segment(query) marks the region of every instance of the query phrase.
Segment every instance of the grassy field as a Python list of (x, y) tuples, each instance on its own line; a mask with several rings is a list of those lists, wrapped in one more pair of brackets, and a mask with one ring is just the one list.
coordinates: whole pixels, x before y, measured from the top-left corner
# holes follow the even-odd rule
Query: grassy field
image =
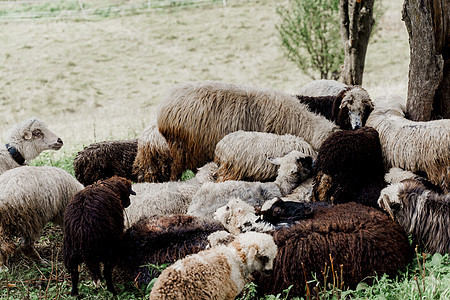
[[(25, 21), (0, 19), (0, 119), (0, 133), (2, 137), (13, 124), (33, 116), (43, 119), (66, 143), (61, 151), (43, 153), (34, 163), (55, 165), (72, 172), (73, 155), (84, 146), (97, 141), (136, 138), (151, 120), (155, 119), (158, 102), (171, 85), (190, 80), (217, 80), (294, 92), (313, 79), (304, 75), (284, 56), (275, 27), (278, 20), (275, 12), (276, 6), (285, 1), (257, 0), (229, 0), (224, 8), (220, 2), (206, 6), (145, 11), (121, 16), (105, 15), (83, 18), (60, 19), (48, 18)], [(383, 1), (386, 11), (369, 45), (363, 84), (373, 98), (388, 93), (394, 93), (406, 97), (409, 57), (408, 34), (401, 19), (401, 0)], [(0, 273), (0, 299), (67, 299), (70, 285), (61, 260), (61, 230), (50, 225), (38, 244), (38, 251), (54, 264), (44, 268), (28, 262), (19, 253), (13, 257), (10, 273)], [(396, 279), (378, 278), (378, 284), (370, 287), (361, 285), (357, 291), (334, 292), (334, 297), (370, 299), (437, 299), (450, 296), (449, 258), (436, 255), (417, 260), (404, 275)], [(140, 299), (148, 296), (149, 287), (138, 287), (121, 283), (119, 299)], [(93, 291), (85, 272), (81, 292), (89, 299), (110, 299), (110, 294), (103, 291)], [(323, 292), (323, 298), (333, 299), (333, 292), (328, 289)], [(93, 7), (101, 7), (102, 0), (88, 2)], [(68, 9), (76, 9), (77, 5), (69, 0)], [(128, 1), (103, 1), (122, 5)], [(33, 7), (34, 11), (45, 11), (45, 7)], [(9, 10), (17, 9), (17, 5), (9, 4)], [(281, 296), (266, 297), (280, 300)], [(251, 299), (251, 286), (247, 295)]]

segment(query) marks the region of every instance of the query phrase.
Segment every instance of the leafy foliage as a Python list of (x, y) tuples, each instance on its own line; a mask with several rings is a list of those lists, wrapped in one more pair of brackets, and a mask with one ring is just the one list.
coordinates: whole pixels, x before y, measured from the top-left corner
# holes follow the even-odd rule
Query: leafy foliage
[(289, 0), (286, 7), (279, 6), (276, 11), (282, 20), (276, 27), (280, 35), (283, 47), (288, 58), (295, 63), (304, 72), (314, 80), (318, 71), (321, 79), (337, 79), (340, 72), (340, 66), (344, 61), (345, 56), (340, 34), (339, 0)]

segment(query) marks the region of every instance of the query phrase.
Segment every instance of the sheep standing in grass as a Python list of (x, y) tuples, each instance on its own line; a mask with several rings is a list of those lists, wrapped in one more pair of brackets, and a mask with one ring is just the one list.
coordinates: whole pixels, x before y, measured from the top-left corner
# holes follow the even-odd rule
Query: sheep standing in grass
[(384, 167), (380, 142), (377, 131), (369, 127), (364, 127), (356, 130), (346, 130), (333, 133), (322, 145), (319, 150), (314, 172), (313, 197), (314, 201), (328, 202), (336, 204), (354, 201), (360, 203), (378, 208), (377, 202), (381, 189), (385, 188), (384, 177)]
[(417, 122), (406, 119), (405, 114), (404, 100), (397, 96), (391, 96), (380, 97), (375, 100), (376, 105), (367, 122), (367, 126), (375, 128), (379, 133), (380, 140), (386, 169), (393, 167), (397, 167), (414, 172), (421, 171), (426, 173), (429, 180), (434, 184), (440, 186), (446, 193), (450, 192), (450, 120), (446, 119), (424, 122)]
[(367, 119), (374, 107), (372, 100), (366, 90), (359, 86), (348, 86), (342, 83), (332, 80), (316, 80), (304, 86), (298, 93), (297, 98), (303, 103), (307, 104), (312, 111), (323, 115), (328, 119), (336, 123), (342, 129), (356, 129), (365, 126)]
[[(283, 226), (267, 232), (273, 236), (278, 248), (278, 253), (274, 260), (273, 271), (268, 278), (254, 274), (258, 292), (262, 294), (278, 294), (293, 284), (288, 296), (293, 297), (305, 295), (305, 282), (313, 279), (311, 273), (316, 274), (318, 283), (324, 282), (323, 271), (328, 274), (328, 282), (339, 276), (339, 282), (344, 282), (344, 287), (354, 288), (361, 280), (370, 280), (371, 276), (386, 274), (390, 276), (395, 276), (401, 270), (405, 268), (412, 258), (413, 250), (409, 244), (407, 236), (403, 228), (379, 210), (356, 203), (347, 203), (329, 207), (314, 207), (313, 217), (299, 220), (287, 227)], [(266, 222), (252, 222), (257, 216), (249, 210), (236, 204), (221, 212), (227, 212), (225, 218), (219, 211), (217, 218), (221, 221), (226, 220), (225, 227), (235, 224), (241, 225), (236, 231), (257, 231), (274, 225)], [(328, 273), (332, 265), (336, 274)]]
[(279, 166), (277, 179), (273, 182), (263, 182), (229, 181), (214, 183), (205, 183), (196, 193), (193, 197), (188, 209), (187, 214), (204, 217), (208, 217), (212, 218), (216, 209), (226, 204), (230, 198), (237, 197), (254, 205), (260, 205), (266, 201), (274, 198), (283, 196), (288, 194), (311, 174), (312, 170), (312, 158), (296, 150), (294, 150), (281, 158), (270, 159), (271, 162)]
[(169, 147), (166, 141), (159, 131), (155, 120), (147, 126), (138, 138), (138, 148), (136, 157), (133, 166), (133, 173), (137, 178), (137, 182), (167, 182), (170, 178), (170, 164), (172, 159)]
[(40, 256), (34, 247), (34, 243), (39, 237), (44, 226), (49, 222), (59, 225), (63, 225), (64, 216), (64, 212), (68, 203), (77, 192), (83, 189), (82, 184), (78, 182), (75, 178), (65, 171), (59, 168), (46, 166), (40, 167), (25, 166), (20, 168), (15, 168), (7, 171), (0, 175), (0, 270), (6, 269), (8, 257), (13, 253), (14, 247), (13, 237), (20, 237), (20, 248), (25, 256), (37, 262), (46, 263)]
[(415, 179), (405, 179), (398, 183), (392, 184), (382, 190), (378, 203), (380, 207), (388, 211), (408, 233), (412, 235), (416, 243), (423, 245), (429, 252), (433, 253), (438, 252), (442, 254), (450, 253), (450, 194), (439, 194), (427, 188), (422, 181)]
[(277, 175), (278, 166), (271, 163), (267, 158), (270, 157), (281, 157), (293, 150), (297, 150), (316, 159), (317, 152), (302, 138), (288, 134), (281, 135), (259, 132), (248, 132), (240, 130), (227, 135), (217, 143), (214, 155), (214, 160), (218, 166), (217, 177), (217, 181), (235, 180), (256, 181), (267, 181), (274, 180)]
[(63, 145), (63, 141), (51, 131), (50, 131), (45, 123), (33, 117), (14, 126), (6, 135), (6, 147), (0, 150), (0, 174), (7, 170), (21, 166), (38, 156), (42, 151), (49, 150), (59, 150)]
[(116, 268), (124, 279), (131, 281), (135, 280), (137, 283), (147, 285), (152, 279), (159, 276), (160, 270), (149, 267), (152, 265), (160, 265), (171, 264), (179, 259), (191, 254), (193, 254), (205, 249), (208, 245), (208, 236), (214, 232), (224, 230), (222, 224), (217, 221), (179, 214), (175, 215), (144, 217), (127, 229), (124, 237), (121, 257)]
[(86, 186), (92, 184), (101, 179), (106, 179), (115, 175), (136, 181), (136, 177), (132, 173), (132, 168), (137, 152), (137, 139), (132, 140), (112, 141), (107, 141), (91, 144), (78, 153), (73, 162), (76, 179)]
[(186, 213), (194, 195), (204, 183), (214, 181), (217, 168), (216, 163), (212, 162), (198, 169), (195, 177), (185, 181), (168, 182), (160, 183), (150, 183), (146, 182), (133, 184), (133, 189), (137, 194), (131, 197), (131, 205), (126, 208), (126, 213), (125, 226), (128, 228), (144, 216), (178, 214), (182, 214)]
[(306, 105), (300, 103), (294, 96), (277, 91), (252, 88), (212, 81), (205, 82), (189, 82), (176, 86), (169, 91), (165, 98), (161, 101), (157, 117), (158, 129), (167, 141), (173, 157), (171, 167), (172, 179), (176, 180), (185, 169), (194, 169), (213, 159), (216, 144), (226, 135), (239, 130), (265, 132), (283, 135), (288, 134), (300, 136), (315, 149), (319, 148), (323, 141), (333, 132), (339, 129), (334, 123), (321, 116), (311, 112)]
[(245, 284), (251, 281), (250, 277), (253, 272), (258, 271), (268, 271), (272, 269), (273, 260), (277, 252), (277, 248), (271, 236), (264, 233), (248, 232), (239, 235), (230, 243), (226, 245), (219, 245), (207, 250), (204, 250), (196, 254), (190, 255), (176, 262), (162, 272), (155, 284), (149, 298), (153, 300), (160, 299), (235, 299), (243, 289)]
[(121, 177), (115, 176), (107, 179), (98, 181), (77, 193), (67, 207), (64, 219), (64, 242), (63, 249), (64, 263), (72, 278), (72, 285), (71, 296), (78, 295), (79, 267), (83, 262), (87, 265), (92, 277), (95, 286), (99, 287), (101, 278), (100, 263), (104, 265), (103, 273), (108, 289), (111, 293), (116, 294), (112, 280), (112, 270), (120, 254), (120, 248), (124, 232), (124, 224), (123, 211), (130, 203), (129, 195), (134, 193), (131, 188), (131, 181)]

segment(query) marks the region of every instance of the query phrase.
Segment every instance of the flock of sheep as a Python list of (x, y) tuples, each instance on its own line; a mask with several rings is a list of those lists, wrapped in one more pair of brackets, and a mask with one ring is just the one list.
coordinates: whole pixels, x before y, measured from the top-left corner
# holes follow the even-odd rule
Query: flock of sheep
[[(25, 256), (41, 264), (47, 264), (33, 246), (47, 222), (64, 226), (63, 257), (72, 281), (72, 295), (78, 295), (79, 265), (85, 263), (97, 288), (104, 277), (108, 291), (115, 293), (113, 275), (142, 284), (157, 278), (149, 299), (233, 299), (241, 293), (246, 282), (256, 282), (258, 294), (277, 294), (290, 287), (290, 296), (304, 296), (314, 273), (318, 282), (324, 282), (328, 268), (343, 286), (352, 288), (374, 275), (387, 274), (393, 276), (406, 267), (413, 257), (413, 246), (408, 241), (408, 233), (414, 242), (430, 252), (450, 253), (450, 119), (416, 123), (405, 118), (404, 100), (396, 96), (384, 96), (372, 101), (365, 89), (328, 80), (319, 80), (306, 85), (295, 95), (282, 92), (213, 81), (184, 83), (173, 87), (161, 101), (156, 120), (147, 126), (138, 139), (95, 143), (80, 151), (74, 160), (75, 178), (62, 169), (47, 166), (35, 167), (25, 165), (45, 150), (59, 150), (64, 143), (41, 121), (33, 118), (15, 126), (6, 136), (6, 147), (0, 151), (0, 271), (8, 271), (8, 258), (16, 251), (16, 238), (20, 238), (20, 249)], [(185, 181), (179, 180), (186, 169), (195, 170), (195, 177)], [(163, 271), (145, 266), (166, 263), (171, 265)]]

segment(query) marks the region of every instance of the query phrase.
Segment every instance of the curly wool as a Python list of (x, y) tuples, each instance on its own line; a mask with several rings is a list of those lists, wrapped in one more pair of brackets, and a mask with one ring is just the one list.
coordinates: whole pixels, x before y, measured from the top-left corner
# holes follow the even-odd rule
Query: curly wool
[(398, 167), (413, 172), (421, 171), (426, 173), (429, 180), (434, 184), (440, 186), (446, 193), (450, 192), (450, 120), (446, 119), (424, 122), (417, 122), (405, 119), (404, 106), (400, 103), (405, 102), (397, 96), (390, 95), (376, 100), (375, 110), (371, 114), (366, 125), (375, 128), (379, 133), (380, 140), (386, 169), (393, 167)]
[(157, 119), (159, 131), (166, 138), (174, 160), (171, 165), (172, 179), (176, 180), (185, 169), (194, 169), (213, 159), (214, 152), (216, 145), (225, 135), (239, 130), (265, 132), (280, 134), (291, 134), (304, 138), (314, 149), (318, 149), (323, 141), (334, 131), (339, 130), (335, 124), (323, 117), (309, 111), (306, 105), (300, 103), (294, 96), (277, 91), (253, 88), (211, 81), (205, 82), (190, 82), (178, 85), (172, 88), (160, 103)]
[(248, 132), (240, 130), (227, 135), (218, 142), (215, 149), (214, 160), (218, 166), (217, 177), (217, 181), (235, 180), (254, 181), (269, 181), (274, 180), (277, 175), (278, 166), (271, 163), (268, 159), (270, 157), (281, 157), (293, 150), (297, 150), (316, 159), (317, 153), (303, 138), (289, 134), (281, 135), (259, 132)]
[(148, 125), (141, 134), (138, 139), (138, 148), (136, 157), (133, 166), (133, 173), (136, 177), (138, 182), (167, 182), (170, 178), (170, 163), (172, 159), (169, 147), (166, 141), (159, 131), (155, 120)]
[(132, 168), (137, 152), (137, 139), (132, 140), (112, 141), (106, 141), (92, 144), (79, 151), (73, 162), (74, 169), (76, 178), (85, 186), (92, 184), (101, 179), (106, 179), (116, 175), (122, 177), (135, 181), (137, 177), (132, 174)]

